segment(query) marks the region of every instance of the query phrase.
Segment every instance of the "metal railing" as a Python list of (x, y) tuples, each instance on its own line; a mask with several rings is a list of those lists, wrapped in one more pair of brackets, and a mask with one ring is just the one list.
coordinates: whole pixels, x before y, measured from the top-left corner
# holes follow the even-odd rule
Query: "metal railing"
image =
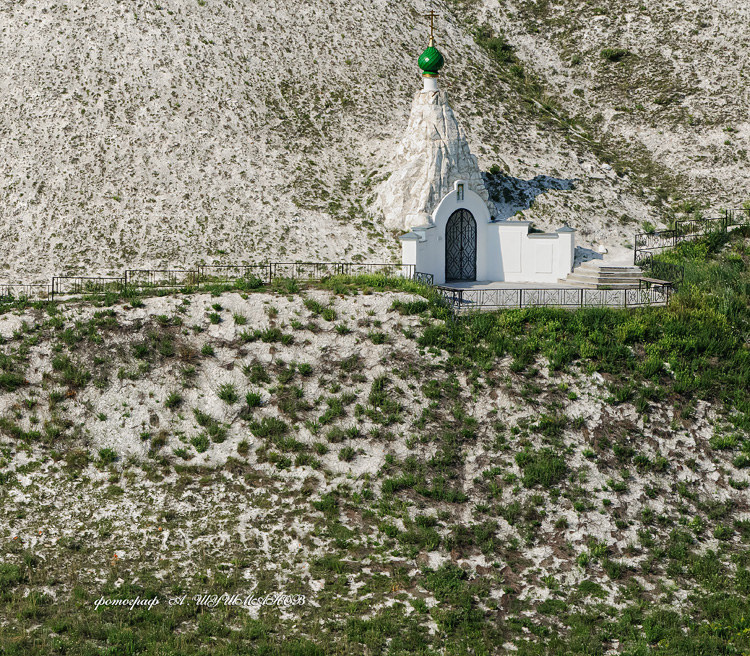
[(355, 276), (365, 274), (404, 277), (431, 285), (433, 275), (416, 272), (415, 266), (393, 263), (281, 263), (241, 265), (200, 265), (194, 269), (127, 269), (122, 276), (77, 276), (71, 275), (53, 276), (50, 284), (0, 284), (0, 300), (12, 300), (19, 296), (53, 299), (57, 296), (86, 295), (98, 295), (113, 292), (141, 291), (149, 289), (175, 289), (190, 288), (199, 289), (205, 284), (238, 282), (254, 277), (267, 284), (280, 277), (314, 281), (337, 275)]
[(427, 286), (433, 286), (434, 282), (434, 275), (426, 273), (419, 272), (415, 272), (413, 278), (415, 282), (423, 284)]
[(125, 271), (125, 288), (134, 290), (154, 288), (172, 288), (195, 287), (199, 285), (200, 278), (198, 270), (164, 269), (159, 269), (155, 270), (151, 269), (130, 269)]
[(634, 288), (610, 290), (581, 288), (500, 288), (466, 289), (439, 286), (435, 288), (443, 297), (451, 308), (457, 312), (486, 308), (505, 309), (535, 307), (581, 308), (590, 307), (639, 307), (668, 304), (672, 293), (671, 287)]
[(725, 210), (727, 222), (728, 226), (746, 225), (750, 224), (750, 208), (743, 208), (739, 209), (735, 209)]
[(249, 278), (254, 277), (260, 280), (265, 284), (271, 283), (272, 277), (271, 269), (272, 264), (256, 264), (252, 265), (198, 265), (198, 276), (200, 284), (211, 283), (227, 283)]
[(673, 248), (682, 242), (695, 240), (713, 233), (727, 232), (731, 228), (739, 226), (750, 225), (750, 208), (724, 210), (724, 216), (676, 221), (672, 230), (657, 231), (648, 233), (636, 233), (634, 240), (634, 264), (639, 266), (648, 259), (650, 252), (667, 248)]
[(390, 263), (272, 263), (270, 271), (271, 279), (280, 277), (313, 280), (319, 280), (329, 277), (339, 275), (349, 276), (378, 274), (388, 276), (396, 276), (413, 278), (415, 273), (415, 265), (410, 265)]
[(42, 300), (47, 298), (50, 293), (50, 285), (47, 283), (41, 283), (37, 284), (0, 284), (0, 301), (12, 301), (22, 299), (35, 299)]
[(88, 295), (105, 294), (111, 292), (121, 293), (125, 291), (126, 277), (98, 277), (76, 276), (54, 276), (52, 280), (50, 294), (51, 299), (54, 300), (55, 294), (60, 295)]
[(654, 258), (651, 252), (645, 253), (640, 265), (646, 277), (662, 280), (670, 283), (676, 290), (684, 282), (684, 266), (661, 261)]

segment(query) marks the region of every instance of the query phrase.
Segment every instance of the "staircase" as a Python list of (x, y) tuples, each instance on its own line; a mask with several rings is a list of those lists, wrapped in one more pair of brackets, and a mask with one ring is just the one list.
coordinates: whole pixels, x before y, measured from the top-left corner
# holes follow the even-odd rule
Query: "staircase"
[(638, 266), (607, 266), (598, 261), (588, 261), (577, 267), (564, 279), (560, 279), (559, 282), (568, 285), (579, 288), (604, 289), (621, 289), (639, 287), (639, 279), (644, 275)]

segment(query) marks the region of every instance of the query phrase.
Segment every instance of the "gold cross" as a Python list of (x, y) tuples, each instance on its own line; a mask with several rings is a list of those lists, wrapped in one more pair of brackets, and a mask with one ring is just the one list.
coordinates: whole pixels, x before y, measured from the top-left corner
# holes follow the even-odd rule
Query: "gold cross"
[(435, 13), (434, 9), (431, 9), (430, 13), (425, 15), (424, 16), (430, 19), (430, 44), (432, 45), (434, 38), (434, 19), (440, 14)]

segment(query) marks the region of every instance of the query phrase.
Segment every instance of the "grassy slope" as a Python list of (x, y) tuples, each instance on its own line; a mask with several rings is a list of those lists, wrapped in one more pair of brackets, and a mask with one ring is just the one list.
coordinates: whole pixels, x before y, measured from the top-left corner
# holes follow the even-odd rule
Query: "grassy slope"
[[(750, 254), (747, 232), (682, 247), (667, 256), (686, 265), (686, 285), (670, 307), (631, 312), (530, 310), (485, 314), (452, 324), (440, 306), (403, 293), (392, 296), (392, 311), (369, 314), (358, 303), (377, 302), (386, 291), (353, 296), (351, 291), (376, 281), (332, 281), (324, 291), (280, 286), (246, 297), (177, 295), (174, 314), (131, 320), (141, 309), (118, 305), (78, 315), (76, 307), (15, 308), (18, 330), (2, 347), (4, 402), (0, 512), (0, 654), (143, 654), (504, 653), (508, 641), (522, 653), (737, 653), (749, 650), (750, 547), (745, 468), (750, 465), (750, 361), (749, 336)], [(153, 611), (91, 608), (100, 595), (121, 597), (248, 592), (256, 582), (259, 590), (307, 594), (313, 603), (285, 611), (267, 607), (252, 617), (240, 609), (159, 605)], [(125, 437), (125, 417), (97, 419), (94, 401), (112, 387), (129, 404), (130, 388), (153, 391), (143, 402), (162, 422), (136, 439), (150, 445), (139, 458), (107, 450), (87, 430), (112, 421), (111, 441)], [(228, 358), (244, 366), (245, 386), (221, 387), (213, 361)], [(193, 412), (193, 394), (215, 395), (236, 414), (219, 413), (203, 399), (204, 414)], [(305, 345), (337, 344), (328, 357), (294, 355)], [(227, 315), (235, 301), (248, 309), (248, 323)], [(197, 329), (187, 330), (195, 306), (205, 304)], [(265, 404), (244, 398), (245, 388), (261, 392)], [(192, 427), (181, 435), (176, 415)], [(271, 352), (274, 362), (266, 367), (258, 359)], [(233, 333), (214, 332), (234, 322)]]

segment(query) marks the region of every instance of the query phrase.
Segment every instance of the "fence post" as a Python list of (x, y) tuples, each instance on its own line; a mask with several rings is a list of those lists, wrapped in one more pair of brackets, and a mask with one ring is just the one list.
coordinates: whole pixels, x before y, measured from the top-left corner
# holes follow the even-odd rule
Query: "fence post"
[(584, 288), (580, 288), (579, 293), (579, 307), (582, 308), (584, 307)]
[(54, 301), (54, 294), (55, 282), (55, 278), (53, 275), (52, 279), (51, 290), (50, 295), (51, 301)]

